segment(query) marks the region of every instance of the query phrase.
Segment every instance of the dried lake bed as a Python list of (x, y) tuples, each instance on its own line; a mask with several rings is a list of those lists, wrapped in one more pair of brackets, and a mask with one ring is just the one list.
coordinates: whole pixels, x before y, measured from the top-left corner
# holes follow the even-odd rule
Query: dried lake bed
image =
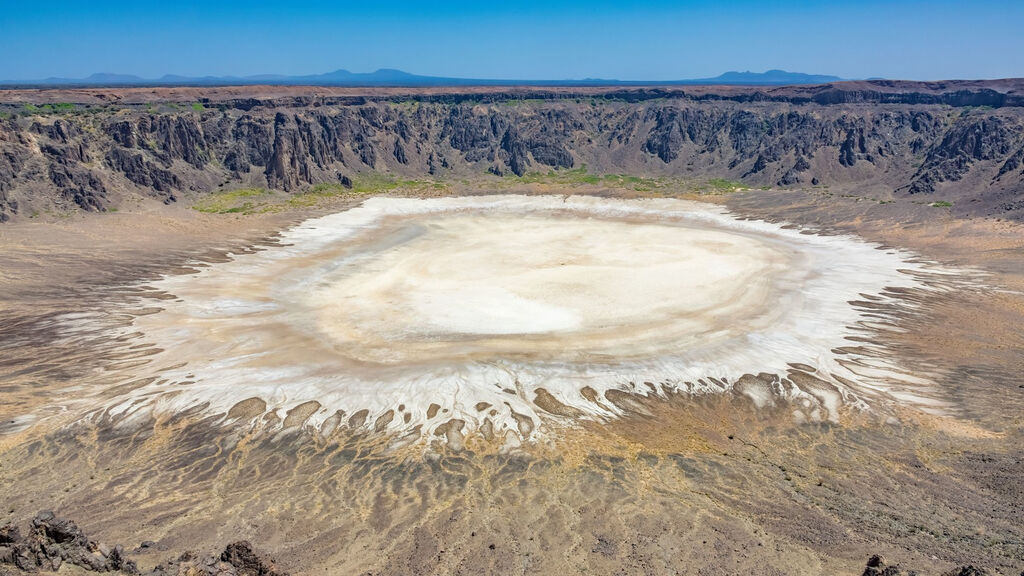
[[(219, 221), (200, 215), (134, 216), (135, 221), (15, 229), (5, 237), (4, 370), (2, 494), (14, 521), (45, 507), (60, 509), (108, 541), (157, 540), (159, 548), (142, 553), (141, 562), (241, 535), (259, 542), (298, 573), (322, 570), (390, 573), (484, 571), (530, 573), (632, 566), (638, 571), (669, 573), (707, 565), (743, 573), (854, 573), (874, 551), (925, 568), (982, 560), (1006, 573), (1021, 561), (1020, 497), (1010, 483), (1019, 467), (1014, 315), (1021, 312), (1012, 253), (993, 235), (1000, 266), (965, 267), (962, 259), (940, 263), (921, 231), (842, 230), (748, 218), (769, 206), (727, 208), (684, 200), (535, 195), (370, 199), (345, 210), (309, 218)], [(157, 237), (125, 249), (125, 238)]]
[[(616, 394), (717, 393), (736, 390), (763, 407), (781, 399), (794, 403), (796, 421), (838, 421), (842, 407), (867, 408), (872, 399), (895, 401), (941, 412), (944, 402), (929, 390), (929, 376), (903, 368), (895, 356), (850, 349), (849, 337), (869, 336), (873, 324), (897, 325), (902, 308), (893, 291), (950, 289), (961, 276), (902, 251), (879, 247), (849, 236), (808, 234), (796, 228), (736, 218), (720, 208), (685, 200), (573, 198), (513, 195), (432, 199), (375, 198), (344, 212), (308, 220), (283, 232), (278, 245), (209, 266), (198, 273), (165, 277), (148, 285), (168, 295), (158, 312), (137, 316), (130, 329), (139, 336), (133, 346), (150, 345), (149, 368), (131, 365), (131, 373), (150, 382), (105, 400), (105, 415), (118, 421), (198, 410), (288, 428), (302, 425), (328, 432), (339, 426), (442, 436), (461, 445), (467, 433), (512, 448), (552, 427), (545, 415), (599, 419), (617, 415)], [(85, 329), (88, 319), (66, 323)], [(802, 376), (786, 378), (794, 366)]]

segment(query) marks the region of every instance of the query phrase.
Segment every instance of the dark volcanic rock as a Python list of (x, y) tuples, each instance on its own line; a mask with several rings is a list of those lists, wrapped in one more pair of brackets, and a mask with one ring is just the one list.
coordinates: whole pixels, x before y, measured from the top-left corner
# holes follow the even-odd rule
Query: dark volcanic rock
[(409, 161), (404, 148), (401, 143), (401, 140), (396, 140), (394, 144), (393, 150), (393, 154), (395, 158), (399, 163), (408, 165)]
[(239, 541), (228, 545), (218, 557), (200, 557), (190, 553), (184, 554), (175, 561), (169, 561), (158, 566), (145, 576), (287, 576), (287, 573), (280, 570), (272, 559), (255, 551), (248, 541)]
[(779, 185), (786, 186), (792, 185), (801, 182), (800, 173), (804, 172), (810, 169), (810, 165), (805, 158), (801, 156), (797, 160), (793, 167), (788, 171), (786, 173), (778, 183)]
[(221, 561), (226, 562), (235, 567), (240, 576), (278, 576), (282, 574), (277, 568), (273, 560), (254, 551), (249, 541), (240, 541), (228, 545), (220, 557)]
[(1002, 167), (996, 177), (1012, 171), (1019, 162), (1015, 157), (1008, 157), (1020, 144), (1024, 138), (1019, 125), (1009, 126), (1007, 121), (995, 116), (982, 118), (971, 118), (955, 123), (929, 150), (924, 163), (920, 169), (913, 177), (908, 189), (910, 194), (927, 193), (934, 192), (939, 183), (959, 181), (967, 174), (975, 163), (985, 161), (1002, 161)]
[(981, 568), (969, 565), (954, 569), (944, 573), (943, 576), (988, 576), (988, 572)]
[(138, 574), (135, 563), (125, 558), (121, 546), (110, 547), (88, 539), (73, 521), (57, 518), (52, 512), (42, 511), (32, 520), (28, 533), (22, 537), (16, 527), (8, 526), (0, 530), (0, 565), (7, 564), (26, 572), (57, 571), (65, 562), (90, 571), (105, 572), (120, 572), (126, 574)]
[(898, 565), (887, 565), (880, 556), (876, 555), (870, 558), (867, 563), (865, 569), (862, 573), (862, 576), (916, 576), (917, 572), (909, 571), (904, 572)]
[(137, 146), (138, 141), (138, 137), (133, 123), (127, 120), (121, 120), (110, 124), (106, 126), (105, 131), (112, 139), (116, 143), (125, 148), (133, 148)]
[[(135, 563), (126, 558), (122, 546), (109, 546), (89, 539), (73, 521), (59, 518), (49, 511), (42, 511), (32, 520), (27, 534), (23, 536), (16, 526), (0, 526), (0, 574), (7, 574), (11, 569), (17, 573), (35, 573), (41, 571), (57, 571), (66, 563), (91, 572), (106, 572), (136, 575), (141, 574)], [(271, 558), (259, 553), (246, 541), (240, 541), (228, 545), (219, 556), (202, 557), (189, 553), (158, 566), (145, 576), (287, 576)], [(140, 549), (156, 547), (153, 542), (144, 542)]]
[(193, 115), (180, 115), (175, 117), (165, 116), (159, 116), (152, 118), (148, 124), (151, 129), (147, 135), (155, 141), (158, 149), (171, 158), (179, 158), (197, 168), (202, 168), (208, 160), (204, 136), (200, 127)]
[(166, 203), (177, 201), (173, 191), (181, 187), (181, 183), (177, 175), (168, 170), (162, 168), (145, 159), (141, 153), (135, 153), (122, 148), (112, 148), (106, 158), (108, 165), (113, 169), (121, 173), (130, 181), (144, 188), (150, 195), (160, 199)]
[(93, 172), (77, 167), (70, 167), (56, 164), (50, 166), (49, 178), (58, 189), (62, 198), (73, 203), (81, 209), (88, 211), (106, 211), (107, 197), (106, 189), (103, 183)]
[(265, 170), (267, 180), (269, 187), (290, 191), (296, 189), (301, 181), (308, 181), (310, 172), (310, 161), (304, 141), (292, 117), (279, 112), (275, 118), (273, 151)]
[(81, 135), (82, 131), (77, 125), (67, 120), (57, 119), (51, 124), (43, 124), (35, 121), (30, 128), (31, 131), (62, 143), (68, 143), (74, 137)]
[(502, 156), (507, 159), (507, 163), (511, 171), (518, 176), (524, 175), (529, 164), (529, 161), (526, 154), (527, 150), (526, 145), (519, 136), (518, 131), (514, 126), (510, 126), (506, 131), (501, 141), (500, 148), (506, 153)]
[(138, 106), (112, 106), (97, 115), (40, 116), (0, 119), (0, 222), (32, 209), (72, 205), (83, 210), (102, 210), (125, 192), (171, 202), (187, 191), (210, 192), (229, 182), (294, 192), (322, 182), (338, 182), (338, 175), (378, 171), (411, 178), (443, 174), (463, 178), (488, 172), (516, 174), (585, 165), (598, 172), (690, 178), (742, 180), (751, 187), (817, 185), (856, 187), (859, 191), (909, 196), (939, 192), (957, 205), (957, 215), (988, 214), (1024, 219), (1024, 102), (1004, 101), (993, 109), (951, 109), (945, 106), (1017, 97), (970, 87), (959, 91), (945, 85), (916, 86), (914, 93), (900, 92), (901, 83), (863, 82), (838, 87), (829, 85), (797, 89), (675, 92), (651, 89), (623, 90), (578, 100), (543, 91), (515, 96), (461, 94), (417, 95), (414, 105), (400, 98), (338, 97), (239, 98), (219, 103), (216, 110), (171, 109), (161, 114)]
[(769, 164), (769, 160), (765, 156), (764, 154), (759, 154), (748, 172), (744, 174), (744, 178), (748, 176), (756, 174), (761, 172), (767, 168)]
[[(861, 576), (917, 576), (918, 572), (911, 570), (905, 570), (898, 565), (888, 565), (880, 556), (876, 555), (869, 559)], [(988, 576), (988, 572), (981, 568), (970, 565), (955, 568), (949, 571), (943, 572), (942, 576)]]
[(644, 150), (659, 157), (664, 163), (669, 163), (677, 158), (684, 142), (684, 136), (677, 118), (678, 112), (673, 109), (668, 109), (654, 114), (655, 125), (644, 144)]

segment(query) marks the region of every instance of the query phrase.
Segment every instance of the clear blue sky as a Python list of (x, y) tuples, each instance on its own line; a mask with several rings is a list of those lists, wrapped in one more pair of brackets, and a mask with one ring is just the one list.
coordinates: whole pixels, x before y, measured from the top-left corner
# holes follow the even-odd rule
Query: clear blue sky
[(310, 74), (344, 68), (357, 73), (387, 67), (428, 75), (514, 79), (564, 79), (589, 77), (660, 80), (714, 76), (729, 69), (761, 71), (772, 68), (856, 78), (875, 76), (912, 79), (1024, 77), (1024, 0), (980, 0), (973, 2), (874, 0), (859, 2), (792, 0), (727, 2), (707, 0), (631, 3), (627, 0), (471, 2), (249, 0), (224, 2), (183, 0), (39, 2), (0, 0), (0, 79), (35, 79), (53, 76), (82, 77), (95, 72), (126, 73), (155, 78), (166, 73), (188, 75)]

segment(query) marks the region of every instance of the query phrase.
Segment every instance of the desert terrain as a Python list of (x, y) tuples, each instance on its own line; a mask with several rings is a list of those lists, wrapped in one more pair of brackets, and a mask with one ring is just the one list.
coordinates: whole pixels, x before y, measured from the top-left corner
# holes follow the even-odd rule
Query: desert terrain
[[(756, 88), (461, 90), (254, 88), (0, 91), (0, 209), (0, 500), (3, 522), (24, 528), (43, 509), (74, 520), (94, 541), (119, 545), (142, 572), (184, 573), (200, 559), (243, 539), (274, 560), (274, 570), (294, 574), (870, 574), (869, 557), (880, 555), (893, 572), (1020, 574), (1024, 567), (1024, 228), (1020, 222), (1024, 119), (1013, 80), (943, 85), (858, 82), (811, 88)], [(126, 570), (105, 554), (103, 569)], [(87, 570), (68, 559), (60, 572)]]

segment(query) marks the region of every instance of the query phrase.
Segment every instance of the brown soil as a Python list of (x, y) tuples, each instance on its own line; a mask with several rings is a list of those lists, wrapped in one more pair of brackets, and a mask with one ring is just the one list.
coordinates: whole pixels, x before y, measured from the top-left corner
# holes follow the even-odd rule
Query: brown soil
[[(500, 454), (479, 438), (468, 438), (462, 451), (394, 447), (379, 434), (341, 429), (327, 436), (295, 427), (272, 434), (247, 428), (223, 429), (216, 418), (184, 413), (134, 427), (117, 427), (107, 414), (96, 413), (90, 422), (58, 427), (60, 399), (81, 375), (114, 362), (138, 362), (144, 353), (88, 334), (56, 340), (53, 329), (64, 313), (102, 313), (111, 302), (136, 302), (139, 315), (159, 306), (159, 295), (125, 289), (125, 284), (222, 260), (226, 253), (274, 242), (274, 232), (308, 214), (292, 213), (253, 216), (209, 215), (168, 208), (40, 223), (27, 221), (0, 228), (0, 468), (0, 520), (23, 524), (41, 508), (53, 508), (103, 542), (122, 542), (129, 551), (146, 539), (157, 544), (131, 556), (145, 569), (187, 550), (215, 551), (238, 539), (249, 539), (294, 574), (569, 574), (858, 574), (874, 553), (928, 574), (971, 562), (999, 574), (1018, 574), (1024, 567), (1024, 338), (1019, 328), (1024, 317), (1024, 228), (1016, 223), (951, 219), (928, 207), (883, 212), (862, 202), (811, 194), (750, 192), (716, 198), (740, 214), (812, 225), (918, 251), (923, 257), (983, 269), (989, 290), (937, 294), (906, 319), (905, 331), (880, 334), (875, 344), (946, 375), (935, 384), (956, 409), (945, 417), (897, 407), (897, 418), (850, 410), (838, 424), (793, 424), (791, 405), (757, 409), (739, 396), (617, 398), (633, 410), (626, 418), (568, 426), (558, 438), (511, 454)], [(49, 405), (57, 416), (43, 427), (19, 421), (21, 414)], [(573, 418), (541, 394), (555, 424)], [(108, 317), (103, 322), (130, 327), (131, 318)]]

